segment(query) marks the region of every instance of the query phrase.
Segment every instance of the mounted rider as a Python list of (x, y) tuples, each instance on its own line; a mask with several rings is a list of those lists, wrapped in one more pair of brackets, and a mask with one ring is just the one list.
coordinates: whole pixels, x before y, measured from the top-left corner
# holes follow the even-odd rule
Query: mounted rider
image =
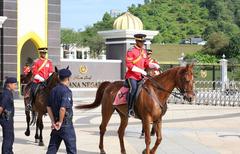
[[(159, 65), (159, 63), (156, 59), (152, 58), (152, 53), (153, 53), (152, 49), (147, 49), (147, 56), (150, 62), (150, 63), (154, 63)], [(159, 75), (160, 73), (160, 72), (159, 68), (154, 68), (154, 73), (155, 75)]]
[(26, 63), (23, 69), (24, 75), (27, 75), (31, 70), (31, 68), (29, 64), (27, 63)]
[(44, 47), (42, 48), (38, 48), (39, 53), (40, 57), (34, 61), (34, 63), (32, 67), (33, 78), (33, 82), (31, 87), (31, 91), (29, 105), (28, 103), (30, 110), (32, 106), (32, 104), (34, 101), (34, 96), (36, 93), (38, 89), (39, 85), (44, 85), (46, 80), (47, 80), (49, 76), (53, 73), (53, 70), (52, 61), (46, 57), (46, 55), (48, 52), (48, 48)]
[(130, 89), (129, 88), (128, 103), (128, 116), (135, 116), (134, 109), (134, 101), (135, 97), (138, 87), (138, 81), (139, 83), (142, 79), (144, 75), (145, 77), (147, 74), (145, 70), (147, 67), (154, 68), (159, 68), (159, 65), (154, 63), (151, 63), (147, 57), (147, 53), (145, 49), (144, 48), (144, 44), (146, 36), (145, 34), (135, 34), (134, 36), (136, 43), (133, 47), (128, 50), (126, 54), (126, 60), (125, 58), (127, 69), (127, 71), (125, 77), (127, 83)]

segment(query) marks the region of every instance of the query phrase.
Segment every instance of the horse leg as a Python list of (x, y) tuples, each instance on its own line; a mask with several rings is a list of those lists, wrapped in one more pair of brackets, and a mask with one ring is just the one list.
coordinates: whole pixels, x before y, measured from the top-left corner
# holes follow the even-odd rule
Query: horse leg
[(42, 119), (42, 115), (40, 116), (39, 117), (39, 127), (40, 131), (39, 142), (39, 146), (44, 146), (42, 134), (42, 131), (44, 127)]
[(154, 124), (153, 122), (151, 132), (151, 136), (154, 136), (156, 131), (155, 132), (156, 126), (155, 122)]
[(141, 136), (140, 134), (140, 139), (144, 138), (144, 129), (142, 124)]
[[(155, 125), (153, 123), (151, 131), (151, 136), (154, 136), (155, 134)], [(140, 137), (141, 138), (145, 137), (144, 136), (144, 129), (142, 125), (142, 129)]]
[(158, 147), (162, 140), (162, 135), (161, 131), (162, 125), (162, 120), (161, 120), (155, 124), (153, 125), (155, 125), (156, 137), (157, 137), (156, 140), (155, 144), (151, 151), (151, 154), (155, 154)]
[(35, 125), (36, 121), (36, 118), (38, 113), (34, 111), (30, 111), (32, 112), (32, 119), (30, 123), (30, 125)]
[(124, 139), (123, 139), (126, 127), (127, 127), (128, 121), (128, 117), (120, 112), (119, 113), (121, 120), (121, 121), (118, 131), (119, 140), (120, 142), (121, 154), (126, 154), (126, 152), (124, 144)]
[(25, 132), (25, 135), (28, 136), (30, 135), (30, 127), (29, 129), (30, 125), (29, 122), (30, 124), (30, 111), (25, 110), (26, 120), (27, 124), (27, 128)]
[(39, 120), (40, 119), (37, 119), (36, 126), (35, 139), (35, 143), (38, 143), (39, 135), (38, 134)]
[(100, 154), (104, 154), (106, 153), (104, 149), (103, 143), (104, 133), (105, 135), (107, 125), (114, 111), (113, 107), (111, 105), (110, 107), (105, 109), (104, 105), (103, 107), (102, 105), (102, 121), (99, 128), (100, 130), (100, 142), (99, 144)]
[(144, 130), (145, 134), (145, 139), (146, 149), (142, 152), (145, 154), (150, 154), (150, 146), (151, 140), (150, 136), (151, 138), (150, 133), (150, 123), (148, 119), (149, 118), (145, 119), (144, 119), (142, 123), (143, 123)]

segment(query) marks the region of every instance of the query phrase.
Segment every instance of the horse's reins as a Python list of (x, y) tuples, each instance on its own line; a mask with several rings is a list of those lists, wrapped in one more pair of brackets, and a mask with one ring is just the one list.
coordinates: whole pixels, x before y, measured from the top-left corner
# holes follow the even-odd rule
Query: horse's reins
[(162, 110), (162, 112), (163, 110), (162, 115), (164, 115), (166, 111), (166, 107), (165, 109), (164, 106), (159, 100), (156, 96), (157, 95), (153, 95), (148, 88), (144, 85), (141, 87), (147, 92), (150, 97), (151, 95), (151, 97), (154, 101), (158, 103), (158, 104)]
[(51, 76), (48, 78), (50, 79), (45, 82), (47, 83), (46, 88), (49, 89), (49, 85), (52, 81), (53, 79), (53, 75), (54, 71)]
[(178, 88), (177, 88), (180, 92), (181, 93), (175, 92), (171, 92), (162, 87), (154, 78), (150, 76), (146, 76), (148, 80), (149, 79), (151, 81), (153, 86), (158, 90), (166, 92), (173, 95), (175, 97), (180, 99), (182, 98), (178, 95), (182, 95), (183, 96), (184, 95), (184, 91)]

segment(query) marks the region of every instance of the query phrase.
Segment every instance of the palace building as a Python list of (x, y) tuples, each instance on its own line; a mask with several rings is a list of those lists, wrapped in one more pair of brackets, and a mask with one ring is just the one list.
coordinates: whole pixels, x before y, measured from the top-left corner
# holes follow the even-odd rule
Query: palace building
[(18, 81), (20, 81), (20, 76), (23, 72), (23, 68), (26, 63), (30, 63), (38, 57), (38, 53), (37, 49), (40, 47), (48, 47), (48, 57), (52, 60), (54, 65), (60, 65), (60, 0), (0, 0), (0, 15), (8, 18), (3, 24), (1, 29), (0, 27), (0, 49), (1, 53), (0, 58), (0, 62), (1, 66), (0, 70), (1, 76), (0, 81), (2, 84), (6, 76), (10, 76), (17, 77)]

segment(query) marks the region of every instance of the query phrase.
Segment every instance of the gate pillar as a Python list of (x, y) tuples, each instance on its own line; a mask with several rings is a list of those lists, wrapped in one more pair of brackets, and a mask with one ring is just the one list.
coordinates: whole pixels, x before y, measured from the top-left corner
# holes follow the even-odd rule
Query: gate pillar
[(221, 71), (221, 85), (222, 91), (226, 91), (224, 90), (228, 89), (228, 83), (227, 68), (227, 64), (228, 60), (225, 59), (225, 55), (223, 54), (221, 61), (220, 59)]

